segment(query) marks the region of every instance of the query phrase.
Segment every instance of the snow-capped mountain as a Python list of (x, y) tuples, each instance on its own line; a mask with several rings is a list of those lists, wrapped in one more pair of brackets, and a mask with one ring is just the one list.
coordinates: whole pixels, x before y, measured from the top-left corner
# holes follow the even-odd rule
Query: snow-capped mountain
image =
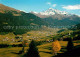
[(43, 15), (53, 15), (57, 14), (68, 15), (68, 13), (64, 11), (56, 10), (58, 9), (49, 8), (48, 10), (41, 12), (37, 13), (39, 12), (31, 12), (31, 13)]
[(80, 23), (80, 17), (77, 15), (68, 13), (68, 12), (57, 10), (58, 9), (49, 8), (48, 10), (41, 12), (37, 13), (39, 12), (29, 12), (31, 13), (41, 18), (43, 18), (41, 19), (52, 25), (56, 25), (54, 26), (61, 25), (59, 26), (66, 25), (64, 26), (69, 25), (74, 25)]

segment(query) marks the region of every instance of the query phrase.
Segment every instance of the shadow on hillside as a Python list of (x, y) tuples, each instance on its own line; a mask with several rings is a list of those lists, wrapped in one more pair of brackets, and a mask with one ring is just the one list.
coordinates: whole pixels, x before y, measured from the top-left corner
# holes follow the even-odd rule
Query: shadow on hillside
[(60, 51), (62, 52), (66, 52), (66, 47), (64, 46), (63, 45)]
[(22, 54), (24, 52), (22, 51), (17, 52), (19, 53), (15, 52), (11, 52), (11, 53), (16, 54)]
[(64, 53), (60, 54), (56, 55), (58, 56), (52, 56), (55, 57), (80, 57), (80, 44), (79, 47), (74, 49), (74, 50), (68, 52), (68, 51)]
[(18, 54), (20, 53), (14, 52), (10, 52), (14, 54)]
[(45, 53), (52, 54), (52, 52), (40, 51), (41, 52)]

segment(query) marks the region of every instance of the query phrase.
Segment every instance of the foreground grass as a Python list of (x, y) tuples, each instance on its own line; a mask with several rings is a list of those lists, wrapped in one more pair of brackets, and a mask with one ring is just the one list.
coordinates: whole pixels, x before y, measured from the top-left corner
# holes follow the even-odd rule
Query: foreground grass
[[(10, 48), (0, 48), (0, 57), (20, 57), (24, 54), (16, 54), (23, 48), (21, 47), (14, 47)], [(49, 43), (38, 46), (39, 52), (41, 57), (49, 57), (53, 56), (52, 53), (52, 47), (51, 49), (52, 45), (52, 43), (53, 42)], [(66, 47), (67, 43), (66, 41), (60, 41), (61, 46), (62, 46)], [(29, 48), (27, 47), (24, 49), (27, 50)], [(58, 52), (61, 53), (63, 51)]]
[[(21, 47), (13, 47), (11, 48), (0, 48), (0, 57), (20, 57), (24, 54), (18, 54), (18, 52), (23, 48)], [(38, 46), (39, 52), (41, 57), (52, 57), (53, 56), (52, 51), (52, 43), (53, 42), (49, 43)], [(64, 53), (66, 51), (67, 41), (59, 41), (61, 45), (62, 49), (61, 48), (60, 52), (57, 53)], [(76, 43), (78, 46), (79, 44), (80, 46), (79, 42), (78, 44), (77, 44), (77, 42), (78, 41), (73, 41), (75, 42), (74, 45), (75, 47), (76, 45)], [(25, 52), (28, 48), (27, 46), (25, 49)]]

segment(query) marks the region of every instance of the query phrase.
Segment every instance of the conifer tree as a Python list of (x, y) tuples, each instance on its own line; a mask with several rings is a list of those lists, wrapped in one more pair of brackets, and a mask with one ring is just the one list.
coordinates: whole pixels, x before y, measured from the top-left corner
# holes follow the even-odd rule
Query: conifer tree
[(38, 47), (37, 49), (36, 44), (34, 40), (32, 40), (29, 46), (28, 52), (23, 56), (26, 57), (41, 57), (39, 56)]
[(67, 51), (71, 51), (72, 50), (74, 46), (71, 38), (69, 38), (67, 47)]

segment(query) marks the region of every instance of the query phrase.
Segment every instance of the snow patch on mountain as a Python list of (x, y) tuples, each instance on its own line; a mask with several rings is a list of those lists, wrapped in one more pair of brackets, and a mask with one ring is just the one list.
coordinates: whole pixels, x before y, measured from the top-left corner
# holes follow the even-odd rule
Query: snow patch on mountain
[(31, 12), (31, 13), (43, 15), (53, 15), (57, 14), (68, 15), (68, 13), (64, 11), (56, 10), (58, 9), (49, 8), (48, 10), (41, 12), (37, 13), (39, 12)]

